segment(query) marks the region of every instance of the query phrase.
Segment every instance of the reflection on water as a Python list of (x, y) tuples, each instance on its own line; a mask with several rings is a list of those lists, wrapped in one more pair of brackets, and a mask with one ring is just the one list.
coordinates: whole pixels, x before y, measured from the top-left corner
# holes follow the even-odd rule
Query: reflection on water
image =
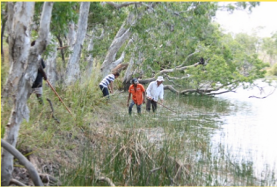
[[(219, 143), (223, 144), (226, 151), (227, 151), (233, 156), (236, 161), (252, 161), (255, 168), (256, 177), (262, 177), (266, 175), (268, 170), (273, 170), (277, 174), (277, 148), (276, 144), (277, 140), (277, 125), (276, 121), (277, 109), (277, 91), (265, 99), (247, 98), (253, 95), (261, 97), (259, 90), (244, 90), (240, 89), (235, 93), (230, 93), (218, 96), (219, 99), (231, 101), (232, 106), (230, 107), (231, 111), (228, 115), (220, 117), (223, 122), (222, 129), (217, 130), (213, 138), (214, 149), (217, 149), (218, 142)], [(266, 91), (262, 96), (272, 92), (272, 88), (269, 87), (264, 89)], [(261, 174), (263, 176), (256, 176)]]

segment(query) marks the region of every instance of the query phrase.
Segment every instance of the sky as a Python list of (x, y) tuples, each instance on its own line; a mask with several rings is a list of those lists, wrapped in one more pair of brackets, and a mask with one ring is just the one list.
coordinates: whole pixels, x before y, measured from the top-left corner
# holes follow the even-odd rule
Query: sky
[(260, 6), (253, 8), (252, 13), (247, 13), (247, 11), (240, 11), (236, 10), (232, 13), (228, 13), (227, 11), (219, 11), (217, 12), (215, 21), (219, 23), (223, 29), (224, 28), (227, 31), (234, 33), (244, 32), (250, 34), (252, 34), (254, 29), (259, 28), (257, 27), (261, 26), (264, 28), (258, 32), (257, 35), (261, 37), (270, 37), (272, 32), (277, 32), (277, 1), (275, 2), (262, 2), (261, 1)]

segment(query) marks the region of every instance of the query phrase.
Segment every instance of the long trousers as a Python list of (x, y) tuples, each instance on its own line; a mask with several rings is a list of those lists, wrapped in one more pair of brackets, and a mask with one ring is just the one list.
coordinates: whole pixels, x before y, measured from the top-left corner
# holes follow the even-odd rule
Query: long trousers
[(102, 92), (104, 97), (108, 97), (106, 98), (109, 99), (109, 93), (108, 88), (101, 85), (99, 85), (100, 88)]
[[(132, 109), (135, 104), (133, 100), (132, 100), (129, 106), (129, 112), (130, 116), (132, 112)], [(137, 110), (138, 114), (141, 114), (141, 105), (136, 105), (137, 106)]]
[(146, 111), (150, 112), (151, 107), (152, 105), (152, 109), (154, 113), (155, 112), (157, 108), (157, 102), (154, 101), (147, 98), (146, 107)]

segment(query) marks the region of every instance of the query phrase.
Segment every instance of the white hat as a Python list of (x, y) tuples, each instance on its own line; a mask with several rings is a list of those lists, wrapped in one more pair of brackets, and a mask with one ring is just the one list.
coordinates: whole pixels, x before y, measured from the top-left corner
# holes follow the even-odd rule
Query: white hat
[(158, 76), (157, 81), (164, 81), (164, 80), (162, 76)]

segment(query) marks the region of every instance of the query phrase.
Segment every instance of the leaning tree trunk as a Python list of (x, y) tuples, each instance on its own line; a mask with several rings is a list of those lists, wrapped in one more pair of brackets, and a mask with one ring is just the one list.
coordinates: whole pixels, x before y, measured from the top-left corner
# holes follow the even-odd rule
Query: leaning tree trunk
[(127, 91), (130, 85), (130, 81), (132, 78), (133, 74), (132, 70), (134, 62), (133, 57), (131, 57), (128, 68), (127, 69), (124, 76), (123, 83), (124, 87), (124, 91)]
[(72, 55), (71, 55), (67, 66), (66, 75), (65, 84), (68, 85), (75, 82), (75, 81), (79, 79), (80, 75), (80, 67), (79, 62), (82, 48), (86, 33), (87, 29), (88, 14), (89, 12), (90, 2), (82, 2), (80, 6), (80, 13), (78, 23), (78, 27), (77, 36)]
[[(6, 126), (4, 138), (8, 143), (15, 147), (21, 123), (24, 117), (27, 121), (29, 118), (29, 110), (27, 104), (27, 100), (30, 95), (31, 87), (36, 77), (39, 64), (38, 57), (45, 50), (47, 43), (47, 37), (49, 32), (49, 28), (53, 3), (47, 2), (44, 3), (40, 24), (39, 36), (34, 47), (30, 47), (30, 36), (28, 35), (34, 11), (35, 2), (17, 2), (14, 6), (14, 8), (9, 10), (13, 15), (12, 26), (10, 31), (9, 44), (10, 49), (9, 52), (11, 63), (11, 67), (6, 86), (10, 87), (8, 95), (12, 97), (13, 101), (13, 105), (8, 124)], [(9, 185), (12, 176), (13, 166), (13, 156), (5, 150), (2, 150), (1, 173), (1, 184), (5, 186)]]
[[(104, 61), (102, 65), (101, 69), (103, 76), (105, 76), (110, 73), (111, 73), (111, 70), (117, 66), (120, 62), (114, 63), (116, 60), (116, 55), (119, 50), (125, 42), (126, 41), (130, 38), (131, 34), (131, 32), (130, 28), (133, 23), (134, 25), (134, 15), (131, 11), (128, 16), (120, 28), (115, 37), (111, 45), (110, 46)], [(119, 59), (121, 59), (121, 61), (123, 61), (122, 56), (124, 59), (124, 51)]]

